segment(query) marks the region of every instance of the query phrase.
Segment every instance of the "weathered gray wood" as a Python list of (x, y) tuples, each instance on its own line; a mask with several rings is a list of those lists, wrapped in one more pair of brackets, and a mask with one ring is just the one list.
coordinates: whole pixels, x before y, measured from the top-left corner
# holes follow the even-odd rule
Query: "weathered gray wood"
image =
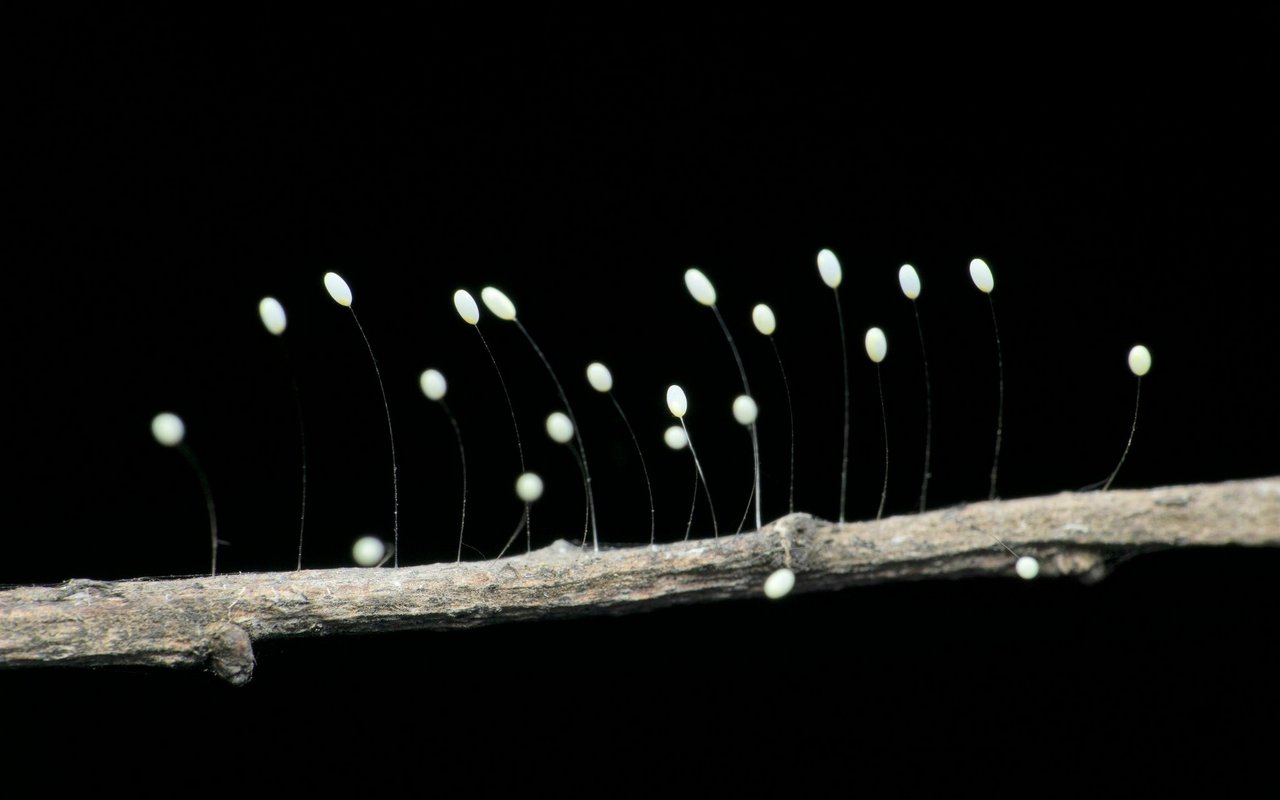
[(396, 569), (340, 569), (107, 582), (74, 579), (58, 586), (25, 587), (0, 592), (0, 666), (121, 665), (205, 667), (236, 685), (249, 681), (255, 665), (253, 639), (412, 629), (455, 629), (515, 620), (629, 613), (668, 605), (760, 596), (764, 577), (785, 564), (796, 570), (798, 592), (819, 591), (887, 581), (1013, 575), (1013, 556), (991, 538), (996, 535), (1018, 553), (1039, 558), (1043, 577), (1068, 576), (1097, 581), (1120, 558), (1162, 549), (1193, 546), (1280, 546), (1280, 477), (1247, 481), (986, 502), (922, 514), (838, 525), (795, 513), (766, 526), (763, 532), (686, 543), (590, 552), (561, 541), (533, 553), (495, 561), (437, 564)]

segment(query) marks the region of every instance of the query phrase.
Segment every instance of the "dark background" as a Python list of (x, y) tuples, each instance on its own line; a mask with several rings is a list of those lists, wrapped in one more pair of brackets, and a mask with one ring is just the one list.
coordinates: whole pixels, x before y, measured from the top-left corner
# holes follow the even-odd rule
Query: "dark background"
[[(884, 369), (892, 450), (888, 512), (914, 511), (923, 445), (923, 383), (910, 305), (896, 289), (899, 264), (918, 267), (936, 410), (931, 508), (985, 498), (995, 413), (995, 353), (986, 301), (968, 282), (967, 261), (982, 255), (994, 268), (1008, 390), (1000, 495), (1018, 497), (1075, 489), (1105, 478), (1125, 445), (1135, 390), (1124, 356), (1139, 341), (1153, 350), (1134, 449), (1116, 484), (1123, 488), (1276, 475), (1274, 270), (1277, 263), (1274, 13), (1141, 20), (891, 16), (779, 18), (764, 13), (663, 17), (645, 6), (589, 18), (544, 11), (462, 18), (451, 13), (321, 13), (268, 5), (250, 14), (81, 10), (26, 23), (9, 125), (15, 256), (6, 260), (3, 584), (189, 574), (207, 570), (207, 528), (198, 484), (180, 456), (150, 439), (151, 415), (178, 411), (216, 494), (223, 572), (291, 569), (296, 549), (299, 457), (290, 374), (300, 385), (309, 451), (306, 565), (346, 566), (358, 534), (389, 534), (391, 497), (385, 418), (367, 355), (348, 313), (329, 301), (320, 279), (331, 268), (347, 277), (386, 381), (399, 458), (402, 564), (452, 559), (457, 534), (458, 456), (445, 418), (416, 388), (421, 369), (442, 368), (466, 439), (471, 488), (466, 541), (491, 557), (517, 522), (510, 424), (491, 365), (450, 302), (455, 288), (502, 287), (562, 376), (585, 432), (606, 544), (646, 541), (648, 512), (632, 445), (608, 404), (585, 386), (584, 364), (604, 359), (650, 460), (660, 540), (682, 536), (692, 482), (687, 457), (662, 447), (666, 384), (682, 382), (722, 526), (735, 528), (750, 484), (749, 442), (728, 414), (737, 374), (711, 314), (687, 297), (680, 275), (696, 263), (714, 280), (761, 406), (766, 518), (786, 512), (786, 408), (771, 351), (748, 322), (754, 302), (773, 305), (797, 411), (797, 509), (834, 518), (839, 484), (840, 358), (833, 303), (813, 264), (822, 246), (841, 255), (854, 387), (849, 518), (874, 517), (883, 462), (874, 372), (862, 354), (862, 331), (879, 324), (891, 343)], [(912, 758), (906, 745), (1031, 755), (1051, 735), (1065, 758), (1089, 751), (1102, 733), (1163, 749), (1211, 739), (1224, 748), (1275, 709), (1277, 556), (1273, 552), (1181, 552), (1123, 564), (1101, 585), (993, 580), (919, 584), (665, 611), (627, 618), (513, 625), (472, 632), (260, 644), (254, 683), (235, 691), (204, 675), (123, 670), (0, 673), (0, 692), (50, 702), (189, 704), (266, 715), (274, 708), (428, 717), (457, 735), (439, 753), (635, 753), (776, 735), (801, 737), (817, 766), (875, 752)], [(530, 463), (549, 484), (534, 517), (535, 546), (581, 534), (581, 489), (570, 457), (541, 433), (555, 391), (515, 329), (488, 316), (482, 323), (511, 387)], [(271, 293), (290, 313), (284, 349), (261, 329), (255, 306)]]

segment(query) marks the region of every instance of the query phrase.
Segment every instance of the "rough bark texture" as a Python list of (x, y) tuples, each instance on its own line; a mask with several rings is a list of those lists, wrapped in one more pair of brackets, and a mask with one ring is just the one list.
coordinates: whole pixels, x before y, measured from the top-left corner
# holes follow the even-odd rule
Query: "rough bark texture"
[(763, 579), (785, 564), (797, 573), (797, 592), (820, 591), (887, 581), (1013, 575), (1013, 557), (991, 537), (997, 536), (1019, 554), (1039, 558), (1042, 577), (1071, 576), (1090, 581), (1101, 579), (1116, 560), (1145, 552), (1185, 546), (1280, 546), (1280, 477), (1248, 481), (985, 502), (922, 514), (839, 525), (798, 513), (782, 518), (760, 532), (709, 540), (590, 553), (562, 541), (530, 554), (494, 561), (437, 564), (396, 569), (340, 569), (107, 582), (74, 579), (57, 586), (26, 587), (0, 592), (0, 665), (11, 667), (60, 664), (84, 666), (120, 664), (207, 668), (235, 685), (249, 682), (255, 665), (253, 639), (412, 629), (455, 629), (516, 620), (627, 613), (676, 604), (760, 596)]

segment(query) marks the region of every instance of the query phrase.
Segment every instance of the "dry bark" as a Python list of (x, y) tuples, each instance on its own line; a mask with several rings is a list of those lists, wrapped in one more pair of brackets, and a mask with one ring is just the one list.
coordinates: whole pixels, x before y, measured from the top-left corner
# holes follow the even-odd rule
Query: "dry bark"
[(821, 591), (888, 581), (1013, 575), (1013, 557), (992, 538), (998, 537), (1019, 554), (1037, 557), (1044, 577), (1070, 576), (1089, 581), (1100, 580), (1117, 560), (1155, 550), (1194, 546), (1280, 546), (1280, 477), (1215, 484), (1054, 496), (980, 503), (921, 514), (840, 525), (792, 513), (755, 533), (705, 540), (591, 553), (562, 541), (532, 553), (494, 561), (434, 564), (396, 569), (338, 569), (107, 582), (74, 579), (57, 586), (24, 587), (0, 592), (0, 665), (10, 667), (55, 665), (97, 666), (118, 664), (207, 668), (235, 685), (250, 681), (255, 664), (252, 642), (259, 639), (412, 629), (457, 629), (507, 621), (627, 613), (678, 604), (761, 596), (762, 581), (774, 570), (789, 565), (797, 574), (796, 592)]

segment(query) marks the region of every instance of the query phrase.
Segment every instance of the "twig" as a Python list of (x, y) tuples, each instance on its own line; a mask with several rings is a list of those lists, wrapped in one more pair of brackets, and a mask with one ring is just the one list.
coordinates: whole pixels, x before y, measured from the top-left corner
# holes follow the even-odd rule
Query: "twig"
[(497, 561), (446, 563), (396, 569), (333, 569), (114, 582), (72, 580), (58, 586), (26, 587), (0, 591), (0, 665), (8, 667), (60, 665), (95, 666), (120, 664), (175, 667), (205, 667), (234, 684), (248, 683), (255, 666), (252, 640), (413, 629), (458, 629), (509, 621), (628, 613), (672, 605), (761, 596), (763, 579), (787, 562), (797, 574), (796, 591), (820, 591), (889, 581), (1013, 575), (1013, 559), (991, 541), (994, 533), (1019, 553), (1039, 558), (1042, 575), (1098, 580), (1120, 559), (1156, 550), (1194, 546), (1280, 546), (1280, 477), (1217, 484), (1053, 496), (982, 503), (914, 515), (840, 525), (793, 513), (755, 533), (707, 540), (585, 553), (563, 541), (534, 552)]

